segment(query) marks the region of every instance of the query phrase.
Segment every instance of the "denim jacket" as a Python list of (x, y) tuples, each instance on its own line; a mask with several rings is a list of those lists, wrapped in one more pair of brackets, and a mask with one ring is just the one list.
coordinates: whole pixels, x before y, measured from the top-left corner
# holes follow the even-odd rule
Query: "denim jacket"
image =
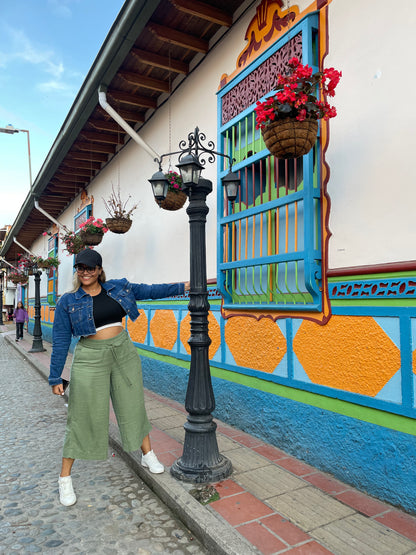
[[(77, 291), (63, 294), (56, 306), (53, 328), (53, 342), (50, 369), (49, 382), (51, 386), (62, 383), (61, 376), (69, 349), (73, 337), (94, 335), (96, 331), (93, 316), (93, 298), (80, 287)], [(184, 294), (184, 283), (150, 285), (130, 283), (124, 278), (117, 280), (110, 280), (101, 284), (109, 296), (120, 303), (129, 318), (134, 322), (139, 315), (135, 300), (155, 299)]]

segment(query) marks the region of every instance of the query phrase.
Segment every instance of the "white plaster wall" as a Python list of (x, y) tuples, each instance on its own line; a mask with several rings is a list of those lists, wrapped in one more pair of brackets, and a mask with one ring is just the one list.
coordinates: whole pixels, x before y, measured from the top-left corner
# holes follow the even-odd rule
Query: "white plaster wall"
[(414, 185), (415, 175), (414, 164), (415, 132), (414, 92), (416, 85), (416, 74), (412, 60), (414, 49), (414, 31), (416, 27), (416, 4), (414, 0), (403, 0), (397, 3), (386, 0), (372, 0), (349, 2), (333, 0), (329, 8), (329, 54), (324, 67), (334, 67), (344, 72), (334, 100), (339, 115), (330, 121), (330, 142), (327, 158), (331, 171), (328, 191), (331, 198), (329, 268), (412, 260), (416, 259), (415, 248), (414, 206), (416, 197)]
[[(330, 47), (325, 66), (342, 70), (343, 75), (334, 100), (339, 115), (330, 122), (330, 145), (326, 156), (332, 172), (327, 189), (331, 198), (329, 268), (414, 259), (412, 163), (413, 131), (412, 93), (416, 79), (413, 73), (407, 70), (407, 60), (413, 47), (412, 38), (416, 22), (416, 7), (413, 0), (405, 0), (393, 11), (388, 0), (370, 0), (347, 4), (341, 0), (333, 0), (329, 7), (329, 33)], [(108, 197), (112, 187), (120, 184), (123, 199), (132, 194), (132, 201), (139, 203), (131, 229), (125, 236), (107, 233), (98, 249), (103, 256), (108, 278), (125, 276), (132, 281), (145, 282), (180, 281), (189, 279), (189, 224), (185, 210), (170, 212), (159, 209), (154, 201), (148, 178), (158, 169), (151, 157), (131, 140), (88, 187), (88, 194), (94, 196), (94, 216), (106, 218), (102, 197)], [(177, 149), (179, 140), (185, 139), (197, 124), (210, 140), (217, 142), (217, 103), (216, 94), (221, 74), (234, 72), (237, 57), (246, 44), (244, 38), (246, 29), (256, 10), (253, 6), (170, 98), (170, 110), (166, 103), (140, 131), (142, 137), (159, 153)], [(214, 191), (208, 198), (209, 211), (207, 222), (207, 278), (216, 278), (216, 163), (207, 167), (203, 175), (214, 182)], [(71, 288), (72, 257), (62, 253), (59, 275), (59, 294)], [(72, 229), (73, 219), (80, 202), (79, 197), (59, 219)], [(169, 145), (169, 110), (171, 122), (171, 145)], [(309, 3), (303, 0), (299, 4), (301, 11)], [(169, 169), (167, 160), (163, 169)]]
[[(108, 232), (96, 250), (102, 254), (107, 279), (125, 277), (132, 281), (148, 283), (183, 281), (189, 280), (189, 223), (185, 208), (179, 211), (171, 212), (160, 209), (155, 202), (148, 180), (158, 168), (151, 157), (131, 139), (88, 187), (88, 195), (94, 197), (94, 217), (108, 217), (102, 200), (110, 194), (113, 185), (116, 190), (120, 183), (122, 199), (127, 199), (128, 195), (132, 196), (131, 202), (140, 204), (133, 215), (133, 223), (129, 233), (118, 235)], [(221, 75), (225, 72), (231, 73), (235, 68), (236, 58), (245, 45), (244, 36), (248, 24), (256, 12), (252, 8), (220, 42), (171, 97), (170, 107), (166, 104), (153, 116), (140, 132), (141, 137), (159, 153), (178, 150), (179, 141), (187, 138), (197, 125), (206, 135), (207, 140), (213, 140), (217, 144), (217, 101), (216, 95)], [(217, 234), (216, 217), (217, 173), (216, 164), (210, 164), (202, 175), (213, 181), (214, 189), (207, 201), (210, 211), (207, 218), (207, 278), (216, 278), (216, 244)], [(73, 258), (60, 250), (61, 264), (59, 270), (59, 295), (71, 288)], [(73, 230), (73, 218), (80, 203), (79, 196), (58, 220)], [(36, 253), (41, 246), (41, 238), (33, 245)], [(171, 145), (169, 145), (169, 110), (171, 122)], [(176, 171), (177, 158), (172, 158), (172, 169)], [(163, 169), (167, 171), (170, 163), (166, 159)]]

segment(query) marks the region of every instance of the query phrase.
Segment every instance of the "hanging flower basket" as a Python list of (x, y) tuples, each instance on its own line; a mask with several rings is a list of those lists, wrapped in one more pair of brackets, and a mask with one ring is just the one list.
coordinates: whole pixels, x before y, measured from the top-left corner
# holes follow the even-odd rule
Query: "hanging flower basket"
[(129, 218), (119, 218), (116, 217), (112, 218), (106, 218), (105, 223), (106, 221), (106, 227), (112, 232), (118, 234), (123, 234), (127, 232), (130, 228), (132, 224), (132, 220)]
[(58, 268), (58, 267), (60, 263), (59, 259), (56, 257), (51, 256), (45, 259), (40, 259), (38, 263), (38, 267), (42, 269), (49, 269), (52, 267)]
[(80, 230), (79, 234), (81, 239), (86, 246), (95, 246), (101, 243), (103, 236), (108, 230), (104, 223), (102, 219), (96, 219), (96, 221), (92, 215), (88, 220), (80, 225)]
[(9, 280), (13, 282), (12, 283), (16, 284), (20, 283), (23, 285), (27, 283), (28, 281), (28, 277), (24, 275), (20, 275), (14, 274), (13, 275), (9, 275)]
[(171, 211), (175, 211), (181, 209), (185, 203), (187, 197), (185, 193), (181, 191), (175, 192), (169, 190), (165, 199), (159, 203), (158, 203), (161, 208)]
[(95, 246), (101, 243), (101, 242), (103, 238), (103, 233), (90, 233), (86, 231), (81, 231), (80, 234), (81, 238), (83, 242), (86, 246)]
[(134, 204), (130, 209), (126, 209), (131, 198), (130, 194), (125, 202), (121, 198), (120, 185), (116, 193), (112, 185), (112, 191), (108, 199), (103, 199), (106, 209), (110, 216), (110, 217), (105, 220), (107, 229), (116, 234), (122, 234), (127, 232), (130, 228), (132, 224), (131, 215), (136, 210), (138, 205)]
[(80, 233), (76, 234), (73, 232), (68, 232), (60, 238), (65, 245), (64, 249), (70, 254), (76, 254), (85, 248), (85, 244), (81, 237)]
[(185, 203), (187, 196), (181, 189), (182, 185), (182, 179), (180, 175), (176, 172), (172, 171), (168, 171), (165, 176), (169, 184), (168, 189), (167, 195), (164, 200), (160, 202), (156, 201), (159, 206), (163, 209), (171, 211), (175, 211), (181, 209)]
[(278, 74), (276, 92), (262, 102), (258, 101), (255, 109), (256, 115), (256, 129), (260, 128), (267, 148), (275, 157), (284, 159), (300, 157), (309, 152), (315, 144), (318, 128), (318, 119), (329, 120), (337, 115), (336, 109), (327, 102), (327, 97), (333, 97), (342, 73), (331, 67), (313, 74), (312, 67), (301, 64), (298, 58), (294, 57), (289, 60), (287, 70), (284, 74)]
[(275, 157), (283, 159), (293, 158), (297, 158), (306, 154), (312, 149), (316, 141), (318, 129), (318, 121), (314, 119), (307, 119), (300, 121), (290, 117), (288, 118), (280, 119), (270, 123), (262, 129), (262, 133), (263, 139), (267, 148)]

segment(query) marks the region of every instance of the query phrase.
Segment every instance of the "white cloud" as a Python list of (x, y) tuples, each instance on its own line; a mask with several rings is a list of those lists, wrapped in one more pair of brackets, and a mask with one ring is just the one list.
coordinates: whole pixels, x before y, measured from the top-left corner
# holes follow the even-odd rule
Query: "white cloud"
[(59, 91), (64, 92), (71, 91), (71, 95), (72, 94), (72, 90), (70, 86), (67, 84), (61, 81), (53, 80), (51, 80), (47, 82), (39, 83), (36, 88), (42, 92), (51, 92), (55, 91), (55, 92)]
[(53, 13), (60, 17), (68, 19), (68, 18), (72, 18), (72, 12), (69, 6), (67, 5), (73, 3), (73, 0), (49, 0), (49, 4), (53, 7), (52, 8)]
[(33, 44), (23, 31), (9, 27), (3, 31), (9, 36), (10, 51), (8, 53), (4, 52), (0, 52), (0, 68), (7, 70), (8, 66), (21, 62), (35, 66), (42, 72), (53, 77), (45, 82), (40, 82), (37, 86), (38, 90), (44, 91), (66, 92), (70, 91), (74, 94), (74, 87), (65, 81), (70, 81), (75, 78), (78, 86), (77, 74), (66, 70), (62, 61), (58, 59), (53, 50)]

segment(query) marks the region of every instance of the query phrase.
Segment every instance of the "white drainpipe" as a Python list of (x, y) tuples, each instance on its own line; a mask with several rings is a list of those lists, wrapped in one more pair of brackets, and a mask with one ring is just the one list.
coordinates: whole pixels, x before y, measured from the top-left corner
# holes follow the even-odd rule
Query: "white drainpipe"
[(151, 156), (153, 160), (159, 162), (160, 156), (154, 149), (147, 144), (127, 122), (108, 104), (106, 96), (106, 87), (100, 86), (98, 94), (99, 98), (99, 102), (101, 106), (130, 136), (138, 145), (145, 149), (147, 153)]
[(42, 208), (40, 207), (39, 202), (35, 200), (34, 203), (35, 208), (43, 214), (51, 221), (57, 225), (59, 227), (64, 229), (67, 233), (70, 231), (66, 226), (62, 224), (57, 220), (49, 214)]
[(15, 237), (13, 237), (13, 241), (23, 249), (29, 254), (33, 256), (37, 256), (34, 253), (25, 247), (19, 242), (17, 241)]
[(9, 266), (13, 268), (14, 270), (18, 271), (20, 270), (6, 260), (5, 258), (1, 257), (0, 256), (0, 261), (5, 263)]

